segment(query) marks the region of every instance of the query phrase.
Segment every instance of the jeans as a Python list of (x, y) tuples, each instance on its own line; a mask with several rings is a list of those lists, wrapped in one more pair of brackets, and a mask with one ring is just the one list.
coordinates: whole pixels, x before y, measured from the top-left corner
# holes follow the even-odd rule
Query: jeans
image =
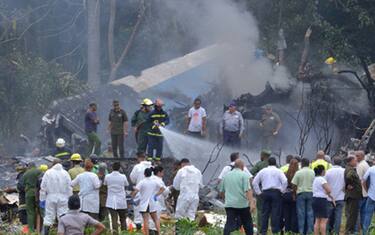
[(285, 232), (289, 232), (298, 233), (298, 225), (297, 216), (296, 205), (296, 201), (293, 200), (292, 193), (288, 192), (282, 195), (282, 215), (283, 219), (282, 224), (283, 224), (285, 228)]
[(87, 134), (89, 144), (88, 148), (88, 152), (87, 156), (89, 156), (93, 153), (99, 156), (101, 151), (101, 142), (97, 134), (98, 133), (92, 132), (88, 133)]
[(116, 158), (118, 158), (120, 154), (120, 159), (121, 158), (124, 158), (124, 134), (113, 135), (112, 133), (111, 137), (111, 141), (113, 152), (113, 156)]
[(224, 235), (229, 235), (234, 231), (238, 229), (237, 223), (238, 218), (240, 218), (242, 224), (245, 230), (245, 234), (248, 235), (253, 235), (253, 225), (252, 218), (250, 212), (250, 208), (248, 207), (246, 208), (225, 208), (227, 216), (227, 220), (224, 229)]
[(110, 208), (107, 209), (109, 210), (111, 217), (112, 223), (112, 227), (114, 231), (114, 234), (118, 234), (118, 218), (119, 216), (120, 220), (121, 231), (126, 231), (127, 227), (126, 220), (127, 214), (127, 210), (125, 209), (117, 209), (117, 210)]
[(262, 205), (262, 221), (261, 234), (265, 235), (267, 234), (268, 226), (268, 222), (271, 215), (271, 225), (272, 233), (279, 233), (281, 229), (280, 227), (281, 209), (281, 192), (278, 190), (272, 189), (270, 190), (264, 190), (261, 195), (262, 197), (263, 204)]
[(342, 213), (344, 205), (344, 201), (342, 200), (338, 200), (340, 201), (336, 201), (336, 207), (333, 206), (332, 202), (329, 202), (328, 206), (329, 214), (329, 220), (327, 225), (329, 233), (332, 234), (332, 233), (338, 235), (340, 231), (341, 222), (342, 218)]
[(308, 234), (312, 233), (313, 229), (314, 217), (312, 207), (312, 192), (302, 192), (297, 195), (297, 210), (298, 220), (299, 234)]
[(234, 147), (240, 147), (241, 145), (241, 140), (239, 136), (240, 132), (239, 131), (233, 132), (224, 130), (223, 133), (223, 141), (224, 145)]
[(148, 141), (147, 154), (148, 158), (154, 158), (154, 150), (156, 150), (156, 154), (155, 157), (158, 161), (159, 160), (162, 158), (163, 148), (163, 137), (161, 136), (153, 136), (149, 135), (148, 137)]
[(375, 210), (375, 201), (368, 197), (366, 202), (365, 209), (364, 223), (362, 228), (363, 230), (363, 235), (365, 235), (368, 230), (369, 227), (372, 221), (373, 214)]
[(359, 223), (361, 228), (363, 229), (364, 227), (364, 222), (366, 210), (366, 204), (368, 197), (363, 197), (361, 201), (360, 200), (360, 204), (359, 207), (360, 205), (359, 218)]
[(347, 198), (346, 201), (346, 222), (345, 233), (347, 234), (351, 234), (356, 232), (356, 226), (359, 213), (359, 209), (361, 199), (351, 198)]

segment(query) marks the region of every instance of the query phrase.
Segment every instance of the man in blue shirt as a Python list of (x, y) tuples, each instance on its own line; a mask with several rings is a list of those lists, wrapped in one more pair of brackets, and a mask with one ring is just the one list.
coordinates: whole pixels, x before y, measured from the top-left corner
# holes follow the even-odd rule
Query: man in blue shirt
[(365, 209), (365, 213), (363, 227), (363, 234), (367, 234), (367, 231), (371, 223), (373, 214), (375, 210), (375, 165), (368, 169), (363, 177), (362, 184), (364, 188), (368, 193), (368, 197), (366, 203)]
[(86, 112), (85, 119), (85, 131), (87, 135), (89, 144), (87, 156), (89, 156), (93, 153), (94, 153), (99, 156), (100, 154), (101, 142), (97, 134), (97, 127), (99, 123), (99, 119), (96, 112), (97, 108), (97, 106), (95, 103), (91, 103), (90, 102), (88, 111)]

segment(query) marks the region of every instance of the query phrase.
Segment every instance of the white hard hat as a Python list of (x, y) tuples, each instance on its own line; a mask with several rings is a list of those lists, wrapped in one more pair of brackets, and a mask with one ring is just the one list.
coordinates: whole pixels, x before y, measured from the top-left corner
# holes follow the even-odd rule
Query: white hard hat
[(65, 141), (63, 138), (58, 138), (56, 142), (56, 147), (64, 147), (66, 142)]

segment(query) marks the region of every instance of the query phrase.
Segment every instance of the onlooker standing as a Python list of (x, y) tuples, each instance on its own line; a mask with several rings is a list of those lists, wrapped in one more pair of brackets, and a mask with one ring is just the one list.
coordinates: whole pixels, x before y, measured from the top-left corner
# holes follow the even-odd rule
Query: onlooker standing
[(287, 155), (286, 158), (286, 164), (280, 167), (281, 170), (285, 173), (288, 171), (290, 163), (290, 161), (294, 158), (293, 155)]
[(359, 205), (362, 198), (362, 190), (361, 181), (356, 171), (357, 161), (355, 156), (352, 155), (347, 158), (347, 166), (344, 173), (345, 177), (345, 189), (346, 193), (345, 197), (346, 203), (346, 219), (347, 217), (346, 224), (345, 233), (350, 234), (355, 233), (356, 227), (359, 211)]
[(202, 107), (201, 106), (201, 100), (197, 97), (194, 101), (194, 105), (193, 107), (189, 109), (186, 122), (187, 124), (187, 133), (195, 137), (200, 137), (205, 136), (206, 130), (206, 110)]
[[(267, 150), (262, 150), (260, 156), (260, 161), (256, 163), (254, 167), (250, 170), (250, 173), (254, 176), (261, 170), (267, 167), (268, 167), (268, 160), (271, 154), (271, 151)], [(257, 227), (259, 230), (262, 226), (261, 227), (262, 217), (262, 197), (255, 194), (256, 198), (257, 217)]]
[[(364, 151), (356, 151), (355, 154), (358, 164), (356, 168), (358, 176), (362, 180), (365, 174), (370, 167), (368, 163), (367, 163), (365, 159), (365, 155)], [(364, 187), (362, 187), (362, 195), (363, 197), (360, 203), (360, 213), (359, 211), (360, 223), (362, 229), (364, 227), (365, 209), (366, 211), (365, 205), (366, 207), (366, 201), (368, 197), (367, 193)]]
[(330, 185), (332, 191), (331, 194), (335, 201), (335, 205), (333, 204), (331, 199), (328, 197), (329, 204), (328, 208), (329, 208), (328, 230), (330, 233), (339, 234), (340, 230), (342, 216), (342, 212), (344, 205), (345, 193), (344, 188), (345, 190), (345, 184), (344, 175), (345, 169), (341, 167), (342, 161), (340, 157), (337, 156), (333, 158), (333, 164), (332, 168), (327, 171), (325, 177), (327, 181), (328, 185)]
[(220, 190), (225, 196), (225, 208), (227, 216), (227, 220), (224, 229), (224, 235), (229, 235), (233, 231), (237, 229), (237, 219), (239, 218), (241, 223), (244, 227), (246, 235), (253, 235), (253, 226), (252, 219), (250, 211), (253, 211), (255, 208), (254, 202), (250, 185), (250, 179), (249, 175), (244, 172), (244, 164), (241, 160), (237, 159), (234, 164), (234, 169), (226, 174), (223, 179), (220, 185)]
[(315, 218), (314, 233), (316, 235), (320, 235), (318, 234), (325, 235), (326, 233), (326, 227), (329, 215), (328, 214), (328, 202), (327, 198), (329, 197), (332, 201), (332, 202), (335, 207), (335, 200), (331, 195), (331, 191), (330, 187), (327, 182), (328, 181), (324, 178), (325, 172), (324, 165), (319, 165), (314, 169), (316, 177), (313, 182), (313, 201), (312, 205)]
[[(233, 170), (235, 167), (235, 161), (240, 158), (240, 156), (239, 152), (235, 152), (230, 155), (230, 159), (231, 163), (223, 168), (223, 169), (218, 177), (218, 178), (220, 181), (224, 178), (226, 174)], [(251, 178), (253, 177), (249, 171), (245, 165), (243, 171)]]
[[(285, 175), (281, 170), (276, 167), (276, 159), (272, 157), (268, 159), (269, 166), (261, 170), (254, 178), (253, 183), (254, 190), (257, 195), (261, 195), (263, 203), (262, 214), (262, 223), (261, 232), (263, 235), (267, 234), (268, 226), (268, 222), (271, 214), (271, 221), (272, 233), (279, 233), (281, 229), (280, 230), (281, 206), (281, 194), (284, 193), (287, 187), (288, 183), (287, 179)], [(260, 189), (260, 185), (262, 186), (262, 190)]]
[(79, 185), (80, 189), (79, 195), (81, 200), (81, 211), (86, 213), (93, 217), (93, 218), (98, 219), (99, 209), (99, 189), (101, 185), (100, 181), (98, 177), (95, 173), (91, 172), (93, 167), (93, 163), (88, 159), (86, 159), (84, 169), (85, 167), (85, 172), (78, 175), (71, 183), (72, 187)]
[[(71, 178), (71, 180), (74, 180), (77, 176), (85, 171), (81, 166), (82, 159), (79, 153), (74, 153), (71, 157), (70, 159), (72, 163), (72, 168), (68, 170), (68, 172)], [(78, 195), (79, 191), (79, 185), (75, 185), (77, 186), (73, 187), (73, 193)]]
[[(367, 171), (363, 177), (362, 186), (367, 190), (368, 188), (368, 197), (366, 202), (364, 223), (362, 229), (362, 233), (363, 235), (367, 234), (368, 229), (371, 223), (372, 219), (375, 209), (375, 166), (371, 166)], [(368, 186), (368, 180), (370, 181)]]
[(262, 149), (267, 149), (272, 150), (274, 143), (275, 138), (278, 134), (281, 127), (282, 127), (282, 123), (280, 118), (279, 115), (272, 110), (272, 105), (269, 104), (265, 106), (265, 110), (260, 123), (260, 127), (262, 128)]
[(99, 217), (98, 215), (99, 221), (104, 221), (109, 216), (108, 214), (108, 210), (106, 206), (107, 196), (107, 185), (102, 184), (104, 183), (105, 176), (108, 174), (108, 171), (106, 163), (102, 162), (100, 163), (99, 164), (97, 174), (100, 181), (101, 185), (99, 189)]
[(223, 141), (224, 145), (226, 145), (234, 147), (240, 147), (241, 145), (241, 139), (243, 135), (244, 129), (244, 121), (242, 115), (239, 111), (236, 110), (236, 105), (233, 101), (229, 106), (228, 110), (224, 113), (222, 120), (220, 124), (220, 132), (223, 136)]
[(298, 232), (298, 223), (297, 218), (296, 203), (296, 199), (294, 195), (293, 188), (292, 180), (297, 171), (298, 171), (299, 167), (298, 161), (296, 159), (292, 159), (289, 164), (287, 172), (285, 174), (287, 178), (288, 182), (288, 185), (286, 191), (282, 196), (282, 216), (285, 228), (285, 232), (299, 233)]
[(321, 151), (318, 151), (316, 155), (316, 159), (311, 163), (311, 167), (313, 170), (319, 165), (323, 165), (325, 169), (325, 171), (326, 171), (331, 168), (331, 164), (325, 160), (325, 156), (326, 156), (324, 151), (320, 150)]
[(109, 210), (111, 216), (112, 222), (112, 227), (114, 231), (114, 234), (118, 234), (118, 217), (120, 218), (121, 230), (122, 231), (126, 230), (127, 226), (126, 224), (127, 208), (126, 196), (125, 187), (129, 185), (128, 181), (125, 175), (119, 172), (121, 166), (119, 162), (115, 162), (112, 166), (112, 173), (105, 176), (104, 181), (104, 185), (107, 185), (108, 191), (107, 197), (106, 206)]
[(105, 226), (98, 221), (94, 219), (88, 215), (79, 211), (80, 207), (80, 199), (78, 195), (74, 195), (69, 198), (68, 203), (69, 211), (65, 214), (61, 216), (58, 224), (57, 235), (72, 235), (70, 234), (78, 235), (83, 235), (84, 231), (87, 226), (94, 226), (95, 230), (93, 234), (97, 235), (101, 234), (104, 230)]
[(119, 101), (115, 100), (113, 102), (113, 109), (110, 110), (109, 116), (109, 120), (108, 131), (110, 132), (111, 136), (111, 140), (113, 155), (116, 159), (120, 156), (120, 158), (124, 158), (124, 137), (128, 137), (128, 118), (126, 113), (122, 108), (121, 110)]
[(99, 119), (96, 112), (97, 110), (97, 105), (94, 103), (89, 103), (89, 108), (86, 113), (85, 118), (85, 131), (87, 135), (89, 143), (87, 156), (89, 156), (93, 153), (94, 153), (99, 156), (100, 155), (101, 147), (101, 142), (97, 134), (97, 127), (99, 124)]
[(308, 234), (312, 233), (313, 229), (313, 221), (314, 221), (312, 209), (312, 199), (313, 195), (312, 191), (312, 187), (315, 176), (314, 171), (309, 168), (309, 160), (304, 157), (301, 161), (301, 170), (297, 171), (295, 175), (292, 180), (292, 184), (296, 186), (297, 190), (296, 189), (297, 197), (297, 201), (296, 206), (297, 204), (298, 225), (300, 234)]

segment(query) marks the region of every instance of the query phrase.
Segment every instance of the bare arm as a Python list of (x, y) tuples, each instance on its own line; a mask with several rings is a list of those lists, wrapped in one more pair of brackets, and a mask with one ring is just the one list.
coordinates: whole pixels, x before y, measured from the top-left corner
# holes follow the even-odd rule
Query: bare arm
[(247, 196), (247, 198), (249, 202), (250, 210), (253, 211), (254, 211), (256, 207), (255, 202), (253, 199), (253, 195), (252, 190), (248, 190), (246, 194)]
[(97, 229), (91, 234), (94, 235), (98, 235), (102, 233), (104, 231), (105, 227), (102, 223), (98, 223), (95, 225), (95, 229)]
[(324, 185), (323, 183), (323, 187), (325, 191), (328, 196), (332, 201), (335, 205), (335, 200), (332, 196), (331, 193), (331, 189), (329, 185), (327, 184), (329, 183), (325, 183)]
[(158, 196), (162, 194), (165, 190), (164, 186), (163, 188), (162, 186), (156, 194)]
[(131, 194), (131, 197), (134, 198), (139, 191), (138, 189), (134, 188), (134, 190)]
[(208, 118), (204, 117), (202, 119), (202, 131), (205, 132), (206, 131), (206, 127), (207, 119)]

